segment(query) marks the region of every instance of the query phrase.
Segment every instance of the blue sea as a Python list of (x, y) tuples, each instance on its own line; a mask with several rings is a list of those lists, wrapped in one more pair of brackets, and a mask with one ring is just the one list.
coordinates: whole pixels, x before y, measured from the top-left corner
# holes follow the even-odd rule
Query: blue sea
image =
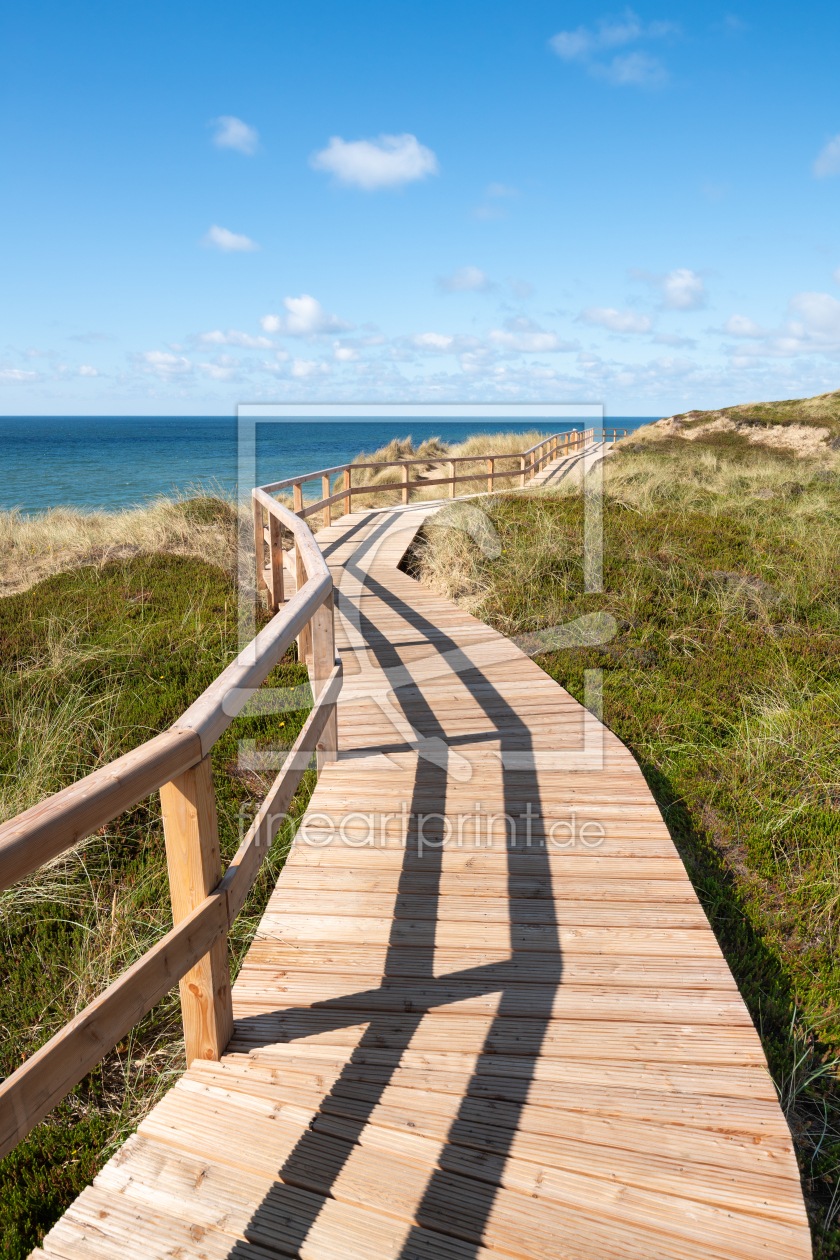
[[(113, 510), (149, 501), (162, 494), (191, 494), (219, 487), (227, 493), (236, 493), (237, 423), (235, 417), (0, 417), (1, 470), (0, 507), (32, 513), (57, 505)], [(412, 420), (267, 424), (257, 428), (257, 465), (260, 485), (350, 461), (362, 451), (372, 452), (396, 437), (411, 435), (416, 443), (433, 435), (454, 444), (477, 432), (508, 432), (524, 429), (522, 420), (418, 421)], [(649, 422), (650, 417), (607, 418), (606, 426), (632, 429)], [(320, 497), (320, 482), (303, 487), (307, 497)], [(555, 431), (586, 426), (560, 423)]]

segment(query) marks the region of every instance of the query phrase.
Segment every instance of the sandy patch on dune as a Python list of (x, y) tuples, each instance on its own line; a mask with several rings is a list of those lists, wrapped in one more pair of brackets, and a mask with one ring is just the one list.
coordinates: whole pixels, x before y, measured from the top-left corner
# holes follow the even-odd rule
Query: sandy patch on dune
[(797, 424), (785, 425), (763, 425), (733, 421), (730, 417), (722, 416), (715, 420), (686, 430), (682, 421), (673, 417), (660, 421), (654, 426), (668, 436), (677, 436), (693, 441), (714, 433), (731, 432), (745, 438), (752, 444), (791, 451), (800, 457), (814, 456), (825, 452), (830, 432), (828, 428)]

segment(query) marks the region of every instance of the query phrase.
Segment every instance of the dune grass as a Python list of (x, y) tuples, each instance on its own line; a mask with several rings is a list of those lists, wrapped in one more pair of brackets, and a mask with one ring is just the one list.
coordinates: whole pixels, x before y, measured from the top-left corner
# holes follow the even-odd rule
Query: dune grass
[(15, 510), (0, 510), (0, 596), (17, 593), (53, 574), (64, 572), (81, 565), (103, 565), (145, 554), (167, 554), (199, 557), (220, 568), (233, 572), (236, 557), (237, 531), (235, 506), (212, 487), (197, 492), (192, 498), (178, 499), (162, 497), (150, 504), (114, 512), (59, 507), (28, 515)]
[[(227, 664), (237, 649), (236, 590), (226, 570), (205, 561), (177, 554), (144, 554), (80, 567), (52, 576), (0, 602), (0, 822), (167, 727)], [(0, 896), (0, 1029), (0, 1073), (7, 1075), (172, 927), (159, 803), (157, 794)], [(0, 1165), (0, 1255), (22, 1260), (184, 1066), (177, 988)], [(229, 859), (239, 843), (241, 810), (249, 821), (266, 784), (239, 765), (237, 740), (255, 739), (257, 747), (289, 747), (306, 716), (303, 712), (236, 721), (212, 750), (223, 859)], [(256, 927), (291, 838), (288, 826), (278, 837), (229, 939), (234, 975)], [(292, 651), (271, 676), (271, 686), (298, 685), (306, 680), (305, 668), (295, 663)], [(185, 509), (213, 530), (221, 509), (205, 503)], [(308, 771), (291, 813), (302, 811), (315, 774)], [(101, 532), (114, 539), (125, 524), (106, 523)]]
[(465, 530), (428, 523), (413, 552), (414, 575), (511, 637), (566, 623), (585, 613), (609, 611), (619, 624), (618, 635), (605, 646), (545, 652), (538, 663), (581, 701), (586, 668), (604, 670), (604, 719), (633, 752), (663, 813), (761, 1036), (796, 1144), (818, 1257), (840, 1256), (840, 1088), (836, 1061), (840, 1053), (840, 471), (831, 453), (810, 461), (756, 449), (725, 435), (714, 445), (630, 438), (606, 465), (604, 594), (582, 594), (583, 506), (579, 483), (477, 499), (498, 534), (497, 559), (489, 558)]
[[(372, 464), (411, 459), (424, 460), (422, 464), (409, 468), (409, 476), (412, 481), (449, 477), (448, 459), (465, 458), (471, 462), (456, 467), (456, 475), (475, 478), (458, 484), (455, 491), (458, 495), (484, 492), (487, 488), (487, 456), (499, 453), (514, 457), (497, 459), (494, 473), (519, 472), (519, 454), (545, 439), (549, 434), (534, 430), (496, 434), (477, 433), (456, 444), (449, 444), (433, 437), (415, 445), (411, 437), (397, 439), (371, 453), (363, 452), (353, 461)], [(402, 469), (398, 467), (381, 469), (354, 469), (352, 473), (353, 486), (394, 487), (394, 491), (380, 490), (376, 493), (352, 496), (352, 511), (373, 507), (392, 506), (401, 502)], [(438, 485), (411, 489), (411, 501), (421, 501), (447, 497), (449, 487)], [(332, 493), (338, 493), (343, 487), (343, 474), (338, 474), (332, 481)], [(505, 488), (517, 483), (513, 477), (499, 480), (499, 486)], [(337, 519), (343, 512), (343, 502), (333, 505), (333, 516)]]

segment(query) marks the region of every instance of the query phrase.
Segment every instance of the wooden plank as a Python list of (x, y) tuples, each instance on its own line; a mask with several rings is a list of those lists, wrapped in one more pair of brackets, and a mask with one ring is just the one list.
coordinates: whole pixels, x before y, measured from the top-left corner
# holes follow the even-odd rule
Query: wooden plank
[(275, 906), (282, 897), (283, 914), (357, 916), (364, 919), (379, 918), (387, 921), (409, 919), (414, 921), (504, 923), (545, 925), (572, 924), (583, 926), (633, 927), (643, 922), (651, 929), (663, 928), (708, 930), (708, 920), (698, 902), (666, 904), (639, 900), (615, 902), (565, 899), (557, 896), (550, 902), (533, 898), (480, 898), (450, 894), (445, 897), (382, 894), (286, 888), (281, 886), (267, 912), (266, 922), (270, 924), (277, 912)]
[(415, 1013), (435, 1011), (439, 1015), (493, 1015), (504, 1010), (505, 1016), (531, 1020), (578, 1018), (733, 1027), (754, 1028), (739, 994), (724, 990), (689, 990), (636, 986), (614, 987), (610, 985), (568, 986), (559, 983), (529, 984), (521, 979), (511, 982), (501, 965), (487, 969), (486, 981), (453, 976), (427, 980), (409, 980), (360, 974), (349, 985), (346, 976), (327, 977), (318, 972), (296, 971), (292, 976), (275, 973), (241, 976), (236, 988), (237, 1018), (280, 1011), (300, 1011), (326, 1003), (331, 1010), (369, 1014), (405, 1011)]
[[(176, 926), (198, 908), (221, 880), (222, 872), (216, 808), (210, 760), (209, 756), (161, 788), (161, 801), (173, 919)], [(230, 1040), (233, 1022), (230, 973), (227, 955), (227, 935), (223, 932), (215, 939), (208, 952), (179, 981), (187, 1067), (195, 1058), (218, 1060)]]
[(291, 643), (332, 591), (332, 578), (328, 575), (314, 577), (306, 581), (285, 605), (281, 615), (274, 617), (268, 624), (185, 712), (173, 726), (173, 731), (195, 731), (201, 741), (202, 755), (206, 755), (282, 657)]
[(264, 510), (262, 504), (257, 498), (253, 496), (252, 501), (255, 551), (256, 587), (258, 592), (266, 588), (266, 583), (263, 575), (265, 567), (264, 558), (264, 529), (263, 514)]
[(366, 1037), (376, 1037), (377, 1045), (394, 1049), (406, 1049), (407, 1039), (414, 1049), (433, 1050), (444, 1044), (461, 1053), (536, 1054), (561, 1059), (602, 1054), (605, 1036), (609, 1038), (611, 1053), (615, 1062), (689, 1063), (710, 1066), (766, 1067), (765, 1059), (757, 1035), (751, 1026), (713, 1026), (698, 1021), (692, 1025), (576, 1018), (545, 1020), (542, 1034), (523, 1025), (522, 1019), (493, 1016), (446, 1015), (438, 1013), (399, 1016), (390, 1013), (300, 1010), (252, 1015), (246, 1008), (240, 1018), (237, 999), (234, 1006), (236, 1019), (230, 1051), (242, 1051), (276, 1042), (337, 1046), (357, 1045)]
[(273, 513), (269, 513), (269, 522), (268, 526), (270, 561), (270, 609), (271, 613), (277, 613), (283, 605), (285, 600), (283, 570), (282, 532), (280, 519)]
[[(426, 869), (410, 871), (411, 896), (465, 897), (497, 900), (519, 899), (552, 900), (591, 900), (599, 902), (650, 901), (696, 905), (696, 895), (688, 879), (644, 879), (641, 871), (637, 878), (623, 880), (611, 878), (583, 880), (573, 872), (556, 871), (551, 874), (500, 874), (438, 872)], [(316, 891), (396, 894), (405, 887), (406, 871), (397, 867), (372, 869), (295, 864), (284, 873), (283, 888)], [(352, 852), (347, 850), (347, 861), (352, 860)]]
[(202, 759), (202, 749), (199, 734), (187, 729), (174, 729), (162, 733), (0, 826), (0, 889), (9, 887), (87, 836), (156, 790), (164, 783)]
[[(335, 669), (335, 649), (333, 597), (332, 593), (314, 614), (310, 623), (312, 646), (312, 666), (310, 670), (310, 678), (314, 699), (318, 699)], [(332, 706), (323, 729), (322, 735), (316, 746), (317, 769), (320, 775), (327, 761), (335, 761), (337, 757), (338, 742), (336, 706)]]
[(591, 1086), (628, 1091), (639, 1088), (672, 1096), (682, 1094), (700, 1094), (711, 1097), (774, 1100), (778, 1097), (766, 1066), (729, 1067), (725, 1073), (715, 1067), (682, 1063), (676, 1067), (636, 1060), (620, 1064), (609, 1060), (570, 1058), (558, 1059), (434, 1050), (394, 1049), (373, 1046), (353, 1047), (321, 1045), (313, 1048), (277, 1043), (243, 1053), (233, 1052), (225, 1056), (223, 1064), (276, 1074), (288, 1071), (320, 1073), (327, 1084), (337, 1073), (349, 1079), (354, 1072), (381, 1072), (386, 1082), (403, 1069), (427, 1074), (431, 1080), (458, 1075), (477, 1082), (488, 1078), (494, 1088), (510, 1087), (521, 1091), (531, 1082), (561, 1083), (578, 1089), (583, 1098)]
[(215, 939), (228, 928), (227, 897), (222, 893), (213, 894), (162, 939), (0, 1085), (0, 1158), (9, 1152), (80, 1081), (207, 952)]
[(357, 946), (324, 943), (295, 946), (270, 937), (255, 940), (240, 973), (241, 981), (258, 972), (287, 973), (318, 971), (340, 976), (359, 974), (394, 977), (423, 978), (503, 965), (505, 976), (515, 982), (518, 975), (535, 983), (556, 983), (560, 971), (563, 986), (608, 984), (613, 986), (712, 989), (738, 993), (737, 988), (723, 958), (607, 956), (567, 953), (560, 968), (552, 956), (534, 952), (466, 948), (459, 950)]
[[(556, 925), (489, 923), (482, 924), (480, 939), (482, 946), (490, 948), (569, 954), (574, 952), (588, 954), (687, 957), (720, 959), (722, 953), (712, 932), (694, 929), (598, 926), (563, 923)], [(474, 922), (350, 917), (337, 915), (292, 914), (271, 909), (258, 930), (258, 940), (269, 935), (295, 944), (336, 942), (341, 944), (389, 945), (393, 948), (427, 946), (454, 949), (475, 947), (478, 932)]]

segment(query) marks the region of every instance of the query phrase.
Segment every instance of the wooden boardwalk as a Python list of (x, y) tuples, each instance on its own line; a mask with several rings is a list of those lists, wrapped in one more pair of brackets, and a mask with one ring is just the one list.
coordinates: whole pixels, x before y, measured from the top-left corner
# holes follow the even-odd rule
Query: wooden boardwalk
[(317, 535), (339, 590), (337, 637), (346, 673), (339, 719), (341, 755), (322, 771), (309, 811), (234, 989), (234, 1036), (221, 1063), (195, 1062), (47, 1236), (40, 1254), (55, 1260), (130, 1258), (393, 1260), (739, 1258), (802, 1259), (812, 1254), (796, 1161), (755, 1030), (643, 777), (630, 753), (560, 688), (513, 644), (422, 586), (396, 567), (430, 504), (353, 514)]
[(615, 442), (607, 441), (599, 441), (588, 446), (584, 449), (570, 454), (564, 454), (550, 462), (528, 481), (528, 485), (533, 487), (558, 483), (574, 473), (588, 472), (595, 464), (606, 458), (611, 454)]

